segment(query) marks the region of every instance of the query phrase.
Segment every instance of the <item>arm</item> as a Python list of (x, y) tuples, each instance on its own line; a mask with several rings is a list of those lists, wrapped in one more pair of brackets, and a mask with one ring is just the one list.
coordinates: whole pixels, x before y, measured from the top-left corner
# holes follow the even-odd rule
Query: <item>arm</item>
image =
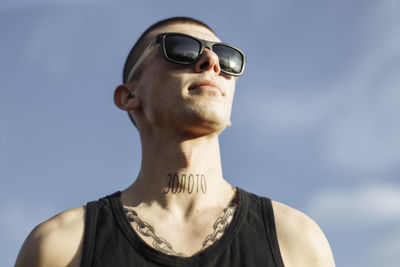
[(305, 266), (310, 267), (334, 267), (335, 265), (334, 260), (330, 246), (324, 234), (317, 224), (310, 218), (299, 211), (277, 202), (273, 202), (273, 204), (278, 240), (283, 260), (286, 267), (296, 266), (297, 267)]
[(85, 211), (84, 207), (80, 207), (68, 210), (61, 213), (34, 228), (25, 241), (20, 251), (16, 261), (15, 267), (22, 267), (61, 266), (79, 266), (81, 257), (83, 241), (84, 227), (84, 217)]

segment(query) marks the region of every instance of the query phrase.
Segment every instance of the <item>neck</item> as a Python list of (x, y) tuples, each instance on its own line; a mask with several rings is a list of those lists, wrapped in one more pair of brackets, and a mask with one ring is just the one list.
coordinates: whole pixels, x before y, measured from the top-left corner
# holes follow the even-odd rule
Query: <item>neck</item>
[(162, 140), (159, 136), (156, 138), (142, 137), (142, 147), (143, 153), (141, 169), (136, 180), (123, 194), (126, 204), (132, 206), (144, 205), (149, 206), (156, 205), (168, 210), (173, 211), (173, 210), (188, 213), (192, 210), (199, 210), (203, 207), (218, 206), (224, 206), (228, 204), (235, 190), (223, 179), (220, 156), (218, 136), (213, 136), (206, 136), (190, 139), (176, 139)]

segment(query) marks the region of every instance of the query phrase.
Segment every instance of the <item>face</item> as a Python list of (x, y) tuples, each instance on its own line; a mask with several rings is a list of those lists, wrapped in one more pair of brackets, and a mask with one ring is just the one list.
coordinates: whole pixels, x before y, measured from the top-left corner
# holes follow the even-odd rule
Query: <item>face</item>
[[(142, 72), (139, 79), (134, 84), (134, 92), (140, 101), (140, 112), (135, 116), (140, 123), (162, 133), (176, 132), (186, 135), (194, 136), (214, 133), (218, 134), (230, 125), (230, 117), (235, 85), (237, 78), (220, 72), (217, 54), (205, 48), (198, 62), (191, 65), (182, 65), (169, 62), (165, 60), (158, 45), (146, 59), (143, 63)], [(204, 40), (215, 41), (221, 41), (210, 31), (204, 27), (192, 24), (174, 24), (158, 28), (149, 34), (151, 40), (159, 33), (176, 32), (188, 34)]]

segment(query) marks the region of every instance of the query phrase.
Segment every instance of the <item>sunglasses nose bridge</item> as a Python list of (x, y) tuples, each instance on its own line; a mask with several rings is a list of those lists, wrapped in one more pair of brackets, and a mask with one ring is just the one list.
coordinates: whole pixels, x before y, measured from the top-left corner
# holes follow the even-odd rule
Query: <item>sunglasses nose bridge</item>
[(201, 51), (202, 50), (201, 52), (203, 52), (204, 48), (206, 48), (210, 50), (211, 51), (213, 51), (212, 46), (213, 48), (214, 43), (215, 42), (213, 42), (202, 40), (202, 47)]
[(219, 58), (217, 54), (216, 53), (212, 51), (212, 47), (211, 49), (206, 46), (204, 46), (198, 59), (195, 63), (195, 71), (199, 73), (202, 72), (212, 70), (217, 74), (219, 74), (221, 70), (219, 62)]
[(213, 47), (215, 43), (210, 41), (202, 40), (201, 41), (201, 49), (200, 53), (199, 58), (200, 59), (206, 48), (219, 59), (219, 56), (213, 51)]

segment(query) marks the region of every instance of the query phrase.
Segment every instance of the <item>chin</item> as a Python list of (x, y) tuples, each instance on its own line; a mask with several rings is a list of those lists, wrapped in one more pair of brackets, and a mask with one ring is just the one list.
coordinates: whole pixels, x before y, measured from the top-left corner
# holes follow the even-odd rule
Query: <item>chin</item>
[(185, 125), (184, 126), (188, 135), (194, 137), (199, 137), (209, 135), (218, 135), (226, 129), (230, 122), (225, 119), (218, 119), (214, 117), (213, 118), (207, 117), (196, 117), (198, 118), (193, 118)]
[(179, 114), (177, 114), (176, 118), (179, 118), (178, 122), (181, 126), (183, 128), (188, 130), (188, 132), (192, 132), (197, 134), (204, 135), (218, 134), (222, 132), (226, 127), (230, 125), (230, 113), (227, 113), (226, 106), (220, 103), (214, 104), (209, 101), (207, 102), (197, 103), (194, 105), (188, 105), (183, 108), (179, 110)]
[(219, 136), (219, 135), (225, 128), (226, 127), (217, 128), (213, 127), (209, 127), (195, 126), (196, 127), (192, 127), (185, 129), (184, 133), (184, 137), (188, 139), (192, 139), (204, 137), (214, 137)]

